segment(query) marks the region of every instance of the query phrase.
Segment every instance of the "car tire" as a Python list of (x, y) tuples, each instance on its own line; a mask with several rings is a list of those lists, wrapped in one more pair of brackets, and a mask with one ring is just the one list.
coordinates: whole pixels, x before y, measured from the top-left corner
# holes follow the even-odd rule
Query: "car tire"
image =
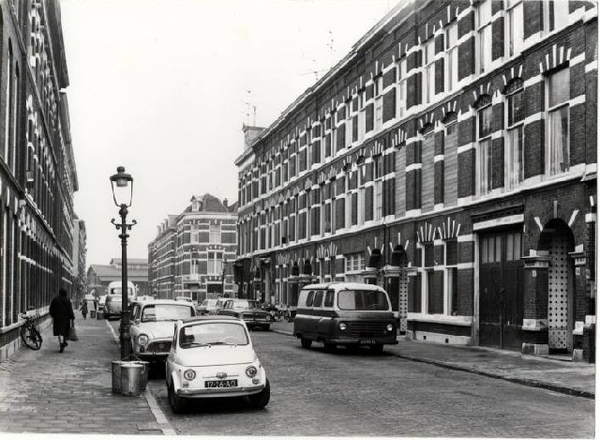
[(375, 345), (371, 345), (370, 348), (374, 354), (381, 354), (383, 351), (383, 344), (373, 344)]
[(256, 394), (246, 397), (246, 399), (251, 406), (255, 408), (260, 409), (264, 408), (269, 402), (270, 398), (270, 384), (267, 378), (265, 388), (260, 392)]
[(302, 348), (308, 349), (311, 348), (312, 344), (312, 340), (304, 338), (300, 338), (300, 340)]
[(169, 403), (172, 409), (175, 414), (179, 414), (183, 412), (185, 408), (185, 399), (179, 396), (175, 393), (173, 385), (168, 386), (168, 397)]

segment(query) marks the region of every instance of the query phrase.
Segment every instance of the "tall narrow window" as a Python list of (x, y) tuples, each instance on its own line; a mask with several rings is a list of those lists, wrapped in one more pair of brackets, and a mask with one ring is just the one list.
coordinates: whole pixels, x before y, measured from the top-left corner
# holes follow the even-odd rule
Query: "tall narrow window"
[(548, 33), (568, 25), (569, 21), (569, 1), (563, 0), (557, 0), (543, 2), (544, 31)]
[(507, 188), (513, 188), (519, 185), (524, 179), (524, 158), (523, 135), (523, 121), (524, 117), (523, 106), (523, 96), (524, 94), (521, 80), (513, 83), (509, 88), (506, 101), (507, 117), (507, 130), (505, 154), (505, 165)]
[(383, 117), (383, 107), (382, 84), (382, 78), (381, 76), (376, 79), (376, 84), (375, 91), (376, 95), (375, 102), (375, 110), (374, 108), (375, 113), (374, 117), (375, 123), (375, 130), (381, 129)]
[(221, 225), (219, 224), (210, 224), (209, 229), (209, 243), (221, 243)]
[(434, 62), (435, 48), (435, 43), (433, 39), (429, 43), (425, 45), (424, 54), (424, 63), (423, 86), (423, 103), (426, 104), (432, 102), (435, 94), (435, 66)]
[(406, 73), (407, 75), (407, 62), (405, 57), (400, 63), (400, 80), (398, 90), (398, 117), (402, 118), (404, 114), (406, 108), (407, 88)]
[(547, 96), (548, 108), (547, 112), (546, 171), (547, 176), (569, 171), (569, 123), (570, 73), (569, 68), (565, 68), (550, 75), (547, 81)]
[(456, 23), (447, 29), (445, 43), (446, 41), (445, 66), (446, 71), (444, 76), (446, 81), (445, 88), (446, 92), (451, 92), (456, 87), (458, 80), (458, 47), (457, 43), (458, 39), (458, 27)]
[(477, 16), (478, 20), (477, 24), (478, 46), (478, 58), (479, 74), (489, 70), (492, 58), (492, 12), (491, 8), (492, 0), (485, 0), (479, 4), (477, 11)]
[(523, 32), (525, 24), (523, 20), (523, 5), (522, 0), (507, 0), (507, 11), (506, 30), (507, 36), (506, 40), (507, 44), (507, 52), (510, 57), (521, 52), (523, 41)]
[(478, 160), (477, 169), (478, 173), (477, 178), (479, 193), (480, 195), (488, 193), (492, 188), (492, 164), (491, 143), (492, 108), (491, 103), (478, 110)]

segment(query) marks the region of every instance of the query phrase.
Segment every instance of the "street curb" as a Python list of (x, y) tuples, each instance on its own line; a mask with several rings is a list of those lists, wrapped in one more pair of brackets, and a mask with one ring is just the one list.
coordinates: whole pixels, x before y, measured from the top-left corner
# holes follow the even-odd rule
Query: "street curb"
[[(416, 362), (425, 363), (453, 370), (466, 372), (480, 375), (491, 378), (504, 380), (510, 382), (528, 386), (546, 389), (557, 392), (578, 397), (590, 398), (595, 400), (595, 393), (579, 390), (531, 379), (513, 378), (472, 368), (470, 368), (435, 360), (397, 353), (390, 353), (394, 356)], [(275, 329), (271, 329), (273, 332), (293, 337), (293, 333)]]

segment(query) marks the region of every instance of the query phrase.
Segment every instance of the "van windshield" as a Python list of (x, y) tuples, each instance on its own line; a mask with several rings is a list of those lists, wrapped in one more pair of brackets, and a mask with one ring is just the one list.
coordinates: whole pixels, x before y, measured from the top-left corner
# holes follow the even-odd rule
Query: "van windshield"
[[(114, 295), (121, 295), (122, 293), (122, 288), (120, 287), (116, 288), (112, 288), (110, 293)], [(133, 296), (133, 290), (132, 288), (128, 288), (128, 296)]]
[(343, 310), (389, 310), (389, 305), (387, 297), (385, 293), (381, 291), (371, 290), (343, 290), (338, 293), (338, 307)]

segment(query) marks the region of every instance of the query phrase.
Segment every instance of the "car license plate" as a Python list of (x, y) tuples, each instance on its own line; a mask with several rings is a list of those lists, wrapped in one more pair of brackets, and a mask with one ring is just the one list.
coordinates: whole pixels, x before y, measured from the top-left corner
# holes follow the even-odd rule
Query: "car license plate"
[(213, 380), (211, 381), (205, 381), (205, 387), (208, 388), (222, 388), (237, 387), (238, 383), (237, 384), (237, 380)]
[(360, 339), (360, 344), (375, 344), (375, 340), (373, 339)]

